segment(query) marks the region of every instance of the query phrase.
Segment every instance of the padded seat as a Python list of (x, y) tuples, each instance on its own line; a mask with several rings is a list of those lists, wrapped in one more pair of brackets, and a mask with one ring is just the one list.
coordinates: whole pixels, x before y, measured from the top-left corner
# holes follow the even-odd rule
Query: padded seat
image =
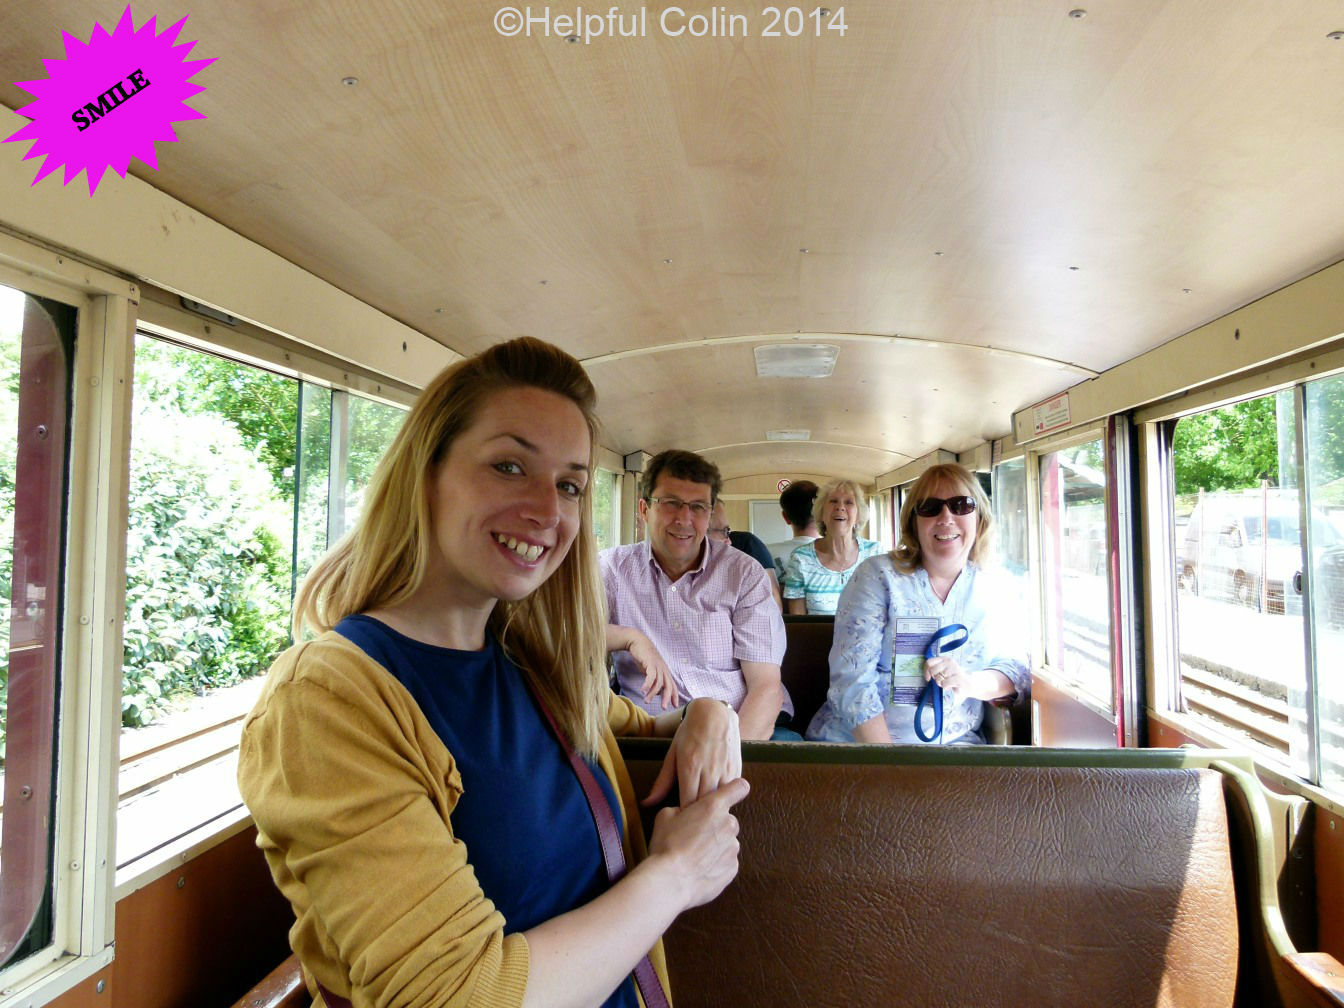
[[(1153, 1008), (1255, 1008), (1278, 1003), (1274, 972), (1257, 964), (1265, 932), (1260, 920), (1240, 917), (1225, 775), (1201, 758), (1180, 753), (798, 745), (749, 745), (745, 772), (754, 790), (739, 807), (743, 856), (740, 876), (717, 901), (681, 915), (665, 939), (676, 1008), (861, 1005)], [(638, 742), (625, 748), (638, 794), (657, 771), (657, 743)]]

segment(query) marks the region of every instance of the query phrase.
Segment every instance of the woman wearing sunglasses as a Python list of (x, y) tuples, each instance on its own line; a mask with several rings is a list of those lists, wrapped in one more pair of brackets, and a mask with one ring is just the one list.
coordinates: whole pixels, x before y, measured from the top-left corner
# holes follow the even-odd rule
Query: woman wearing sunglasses
[(781, 578), (786, 611), (792, 614), (834, 614), (841, 592), (861, 561), (880, 552), (882, 547), (877, 542), (860, 538), (858, 531), (867, 523), (867, 507), (864, 493), (854, 481), (842, 480), (826, 486), (818, 495), (814, 509), (815, 522), (822, 533), (821, 537), (794, 550), (786, 562)]
[(973, 475), (960, 465), (943, 464), (926, 469), (907, 494), (900, 516), (900, 541), (894, 551), (862, 562), (839, 599), (831, 654), (829, 697), (808, 728), (807, 738), (820, 741), (964, 744), (980, 744), (984, 702), (1026, 691), (1030, 666), (1023, 632), (1025, 622), (1010, 584), (982, 566), (990, 551), (988, 502)]

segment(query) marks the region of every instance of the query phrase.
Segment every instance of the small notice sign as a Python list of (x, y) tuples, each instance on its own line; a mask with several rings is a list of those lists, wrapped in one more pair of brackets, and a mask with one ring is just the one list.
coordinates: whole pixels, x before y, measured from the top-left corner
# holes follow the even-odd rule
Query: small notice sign
[(792, 482), (788, 479), (782, 479), (778, 481), (777, 488), (778, 492), (782, 493)]
[(1033, 434), (1038, 435), (1068, 426), (1070, 422), (1070, 406), (1068, 392), (1063, 392), (1048, 400), (1030, 407), (1033, 426)]

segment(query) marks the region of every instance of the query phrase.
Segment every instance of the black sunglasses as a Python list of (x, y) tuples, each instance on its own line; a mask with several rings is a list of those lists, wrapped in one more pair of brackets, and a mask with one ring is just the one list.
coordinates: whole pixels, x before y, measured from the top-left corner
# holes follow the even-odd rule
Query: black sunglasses
[(973, 497), (962, 495), (945, 499), (934, 497), (928, 497), (916, 504), (914, 508), (916, 514), (922, 517), (929, 518), (938, 516), (945, 505), (952, 514), (958, 516), (964, 516), (974, 513), (976, 509), (976, 503)]

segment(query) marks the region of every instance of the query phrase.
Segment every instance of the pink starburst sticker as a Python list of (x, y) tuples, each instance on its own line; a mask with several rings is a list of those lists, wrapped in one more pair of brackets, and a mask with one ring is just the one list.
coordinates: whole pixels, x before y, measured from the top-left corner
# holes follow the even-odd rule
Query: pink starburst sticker
[(215, 60), (186, 60), (195, 42), (175, 44), (187, 17), (156, 35), (155, 17), (136, 30), (129, 5), (111, 34), (96, 23), (89, 43), (62, 32), (67, 58), (43, 60), (48, 78), (16, 83), (37, 99), (17, 111), (32, 120), (3, 142), (35, 141), (23, 159), (44, 158), (33, 185), (64, 164), (66, 186), (83, 170), (92, 196), (109, 166), (125, 179), (132, 155), (158, 171), (154, 142), (177, 142), (172, 122), (206, 118), (184, 102), (205, 89), (188, 79)]

